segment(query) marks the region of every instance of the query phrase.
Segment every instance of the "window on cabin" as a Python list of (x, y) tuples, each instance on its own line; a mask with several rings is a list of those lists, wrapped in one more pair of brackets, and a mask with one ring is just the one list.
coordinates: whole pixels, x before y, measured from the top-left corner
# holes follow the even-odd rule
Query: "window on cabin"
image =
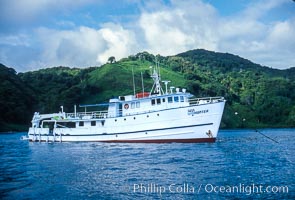
[(76, 123), (74, 122), (58, 122), (57, 126), (60, 127), (72, 128), (76, 128)]
[(168, 103), (172, 103), (173, 101), (172, 97), (168, 97)]
[(165, 98), (163, 98), (162, 100), (163, 104), (165, 102)]
[(136, 102), (136, 108), (140, 108), (140, 102)]
[(157, 104), (161, 104), (161, 99), (159, 97), (157, 100)]
[(79, 124), (79, 126), (84, 126), (84, 122), (82, 121), (80, 121)]
[(151, 102), (152, 105), (155, 105), (155, 99), (152, 99)]
[(91, 121), (91, 126), (96, 126), (96, 121)]
[(178, 96), (174, 96), (174, 102), (179, 102), (179, 97)]
[(74, 122), (67, 122), (66, 125), (68, 128), (76, 128), (76, 123)]
[(180, 96), (180, 102), (184, 102), (184, 96)]
[(131, 109), (134, 109), (135, 107), (135, 103), (133, 101), (131, 104)]
[(125, 97), (123, 96), (119, 96), (119, 98), (121, 101), (125, 101)]

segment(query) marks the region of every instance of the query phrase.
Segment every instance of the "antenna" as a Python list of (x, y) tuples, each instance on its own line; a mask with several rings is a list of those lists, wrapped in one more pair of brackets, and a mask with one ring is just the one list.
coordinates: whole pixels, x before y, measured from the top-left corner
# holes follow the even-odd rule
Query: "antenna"
[(171, 95), (173, 93), (173, 89), (176, 87), (172, 86), (171, 85), (170, 90)]
[(158, 70), (159, 76), (159, 80), (161, 80), (160, 67), (159, 60), (158, 63)]
[(162, 81), (165, 85), (165, 93), (168, 94), (168, 83), (172, 81), (170, 81), (164, 80), (166, 81)]
[(133, 65), (132, 68), (132, 75), (133, 81), (133, 85), (134, 97), (135, 95), (135, 83), (134, 74)]
[(142, 92), (144, 95), (144, 86), (143, 75), (141, 71), (142, 86)]

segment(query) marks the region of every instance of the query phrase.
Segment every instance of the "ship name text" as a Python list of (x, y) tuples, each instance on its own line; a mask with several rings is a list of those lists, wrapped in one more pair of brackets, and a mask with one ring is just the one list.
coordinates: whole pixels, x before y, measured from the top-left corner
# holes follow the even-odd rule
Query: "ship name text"
[(210, 111), (208, 109), (204, 110), (198, 110), (192, 109), (188, 109), (188, 113), (186, 114), (190, 115), (201, 114), (207, 113)]

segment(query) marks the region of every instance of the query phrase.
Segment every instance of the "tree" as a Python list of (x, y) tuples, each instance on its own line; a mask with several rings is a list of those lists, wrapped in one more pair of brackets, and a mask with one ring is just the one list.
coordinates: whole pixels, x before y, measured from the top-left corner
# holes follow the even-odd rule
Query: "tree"
[(108, 62), (111, 63), (115, 63), (116, 61), (115, 57), (113, 56), (112, 56), (108, 58)]

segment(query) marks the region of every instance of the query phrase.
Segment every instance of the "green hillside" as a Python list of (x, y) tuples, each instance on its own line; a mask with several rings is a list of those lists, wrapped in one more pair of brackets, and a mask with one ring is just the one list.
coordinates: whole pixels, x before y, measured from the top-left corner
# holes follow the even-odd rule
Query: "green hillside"
[(19, 77), (16, 73), (14, 69), (5, 67), (4, 65), (0, 64), (0, 131), (23, 130), (28, 126), (25, 125), (29, 124), (30, 120), (29, 116), (31, 115), (33, 110), (32, 106), (35, 102), (34, 96), (32, 98), (33, 91), (29, 88), (26, 85)]
[(62, 104), (66, 112), (71, 112), (74, 105), (105, 102), (110, 98), (122, 95), (133, 94), (133, 87), (132, 70), (135, 78), (136, 93), (142, 90), (141, 74), (143, 75), (145, 91), (150, 91), (152, 84), (150, 66), (154, 64), (156, 58), (160, 63), (162, 80), (171, 80), (170, 85), (187, 89), (197, 97), (214, 96), (224, 96), (227, 100), (225, 111), (222, 121), (222, 128), (261, 127), (295, 127), (295, 67), (287, 70), (279, 70), (261, 66), (250, 61), (231, 54), (217, 53), (204, 50), (193, 50), (173, 56), (164, 57), (159, 55), (155, 56), (146, 52), (140, 53), (110, 64), (85, 69), (62, 67), (48, 68), (30, 72), (16, 74), (14, 70), (1, 65), (0, 88), (0, 95), (1, 109), (0, 117), (2, 125), (0, 131), (16, 130), (12, 124), (16, 124), (28, 126), (34, 111), (38, 111), (42, 113), (57, 112)]

